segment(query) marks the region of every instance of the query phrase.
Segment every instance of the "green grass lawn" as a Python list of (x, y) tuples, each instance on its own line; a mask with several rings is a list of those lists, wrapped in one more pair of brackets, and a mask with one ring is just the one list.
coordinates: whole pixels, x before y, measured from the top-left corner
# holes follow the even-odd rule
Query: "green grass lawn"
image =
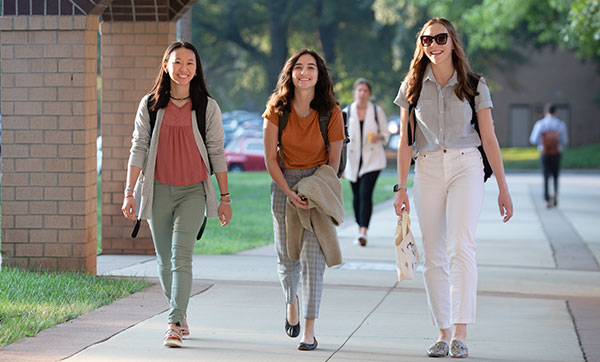
[(27, 336), (34, 336), (41, 331), (113, 302), (132, 293), (142, 290), (150, 284), (146, 281), (127, 278), (119, 278), (99, 277), (80, 273), (34, 272), (3, 268), (0, 272), (0, 348), (8, 344)]
[[(600, 144), (592, 144), (584, 146), (567, 148), (562, 152), (561, 165), (561, 169), (600, 169)], [(508, 169), (535, 169), (540, 168), (539, 151), (534, 147), (528, 147), (526, 148), (504, 148), (501, 150), (505, 168)]]
[[(229, 189), (232, 199), (233, 218), (230, 224), (224, 228), (220, 226), (216, 219), (209, 219), (205, 232), (201, 240), (196, 242), (194, 249), (194, 254), (232, 254), (252, 248), (269, 244), (273, 242), (272, 216), (270, 210), (270, 190), (271, 178), (267, 172), (244, 172), (229, 174)], [(392, 187), (396, 182), (396, 176), (392, 174), (384, 174), (379, 177), (374, 193), (374, 202), (377, 203), (393, 197)], [(352, 214), (351, 193), (349, 182), (342, 179), (345, 211), (347, 216)]]

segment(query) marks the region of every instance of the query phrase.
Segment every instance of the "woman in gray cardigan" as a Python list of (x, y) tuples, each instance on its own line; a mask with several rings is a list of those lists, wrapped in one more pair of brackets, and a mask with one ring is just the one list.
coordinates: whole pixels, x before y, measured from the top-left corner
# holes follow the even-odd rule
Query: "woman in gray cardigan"
[[(210, 96), (204, 81), (200, 58), (197, 51), (192, 44), (185, 42), (173, 42), (165, 51), (161, 67), (151, 92), (142, 99), (137, 112), (129, 160), (124, 200), (122, 210), (126, 218), (133, 220), (147, 219), (149, 223), (156, 252), (161, 285), (169, 304), (168, 328), (162, 344), (169, 347), (181, 347), (184, 336), (189, 335), (186, 313), (192, 285), (192, 255), (194, 242), (205, 213), (209, 217), (218, 217), (222, 226), (227, 225), (232, 218), (231, 199), (228, 191), (227, 170), (224, 152), (224, 137), (219, 106)], [(205, 130), (199, 130), (196, 118), (197, 110), (205, 110)], [(211, 171), (215, 173), (220, 193), (219, 206), (210, 176)]]

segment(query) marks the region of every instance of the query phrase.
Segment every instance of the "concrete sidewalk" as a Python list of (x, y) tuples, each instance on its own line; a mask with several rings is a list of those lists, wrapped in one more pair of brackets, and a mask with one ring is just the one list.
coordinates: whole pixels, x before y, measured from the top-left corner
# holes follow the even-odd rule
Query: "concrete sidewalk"
[[(272, 245), (233, 255), (198, 255), (194, 257), (195, 287), (188, 311), (191, 334), (181, 349), (162, 348), (162, 337), (166, 324), (166, 301), (161, 297), (158, 285), (107, 307), (8, 346), (0, 352), (1, 361), (120, 361), (428, 361), (425, 351), (438, 335), (429, 316), (421, 272), (414, 281), (397, 282), (392, 238), (397, 221), (390, 201), (375, 208), (367, 248), (352, 245), (357, 226), (347, 221), (339, 230), (344, 264), (326, 271), (324, 293), (315, 332), (320, 345), (316, 351), (306, 352), (296, 350), (299, 339), (288, 339), (283, 330), (285, 305), (276, 270), (276, 256)], [(502, 224), (496, 203), (497, 189), (493, 179), (487, 182), (485, 200), (477, 234), (479, 274), (478, 322), (469, 328), (468, 343), (471, 361), (600, 361), (600, 174), (562, 174), (559, 208), (547, 210), (541, 199), (541, 176), (537, 174), (509, 174), (508, 179), (516, 213), (510, 223)], [(157, 277), (155, 258), (146, 256), (99, 256), (99, 274)], [(98, 333), (77, 344), (72, 341), (83, 339), (81, 331), (91, 329)], [(420, 242), (420, 235), (416, 213), (412, 213), (413, 232)]]

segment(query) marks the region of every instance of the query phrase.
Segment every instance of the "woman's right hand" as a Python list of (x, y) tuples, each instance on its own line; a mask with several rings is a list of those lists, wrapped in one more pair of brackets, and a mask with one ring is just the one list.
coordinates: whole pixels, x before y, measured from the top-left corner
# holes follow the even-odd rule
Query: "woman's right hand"
[(406, 209), (407, 213), (410, 213), (410, 207), (408, 195), (406, 190), (405, 189), (401, 189), (395, 193), (394, 202), (394, 207), (395, 211), (398, 216), (402, 214), (402, 209)]
[(134, 220), (136, 220), (135, 211), (135, 201), (134, 199), (131, 195), (130, 197), (126, 197), (123, 202), (122, 211), (124, 215), (127, 219)]
[(307, 200), (302, 198), (299, 194), (293, 191), (291, 191), (291, 192), (288, 196), (289, 199), (293, 202), (296, 207), (303, 209), (307, 209), (308, 207), (308, 202)]

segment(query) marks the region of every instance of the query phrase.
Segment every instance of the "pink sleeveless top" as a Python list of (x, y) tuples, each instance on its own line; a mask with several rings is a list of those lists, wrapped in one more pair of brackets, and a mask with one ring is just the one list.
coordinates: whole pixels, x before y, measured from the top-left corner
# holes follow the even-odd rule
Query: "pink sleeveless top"
[(159, 135), (157, 155), (155, 171), (155, 179), (164, 184), (175, 186), (181, 186), (195, 184), (208, 178), (208, 173), (195, 140), (192, 125), (192, 116), (191, 99), (181, 109), (170, 101), (165, 109)]

